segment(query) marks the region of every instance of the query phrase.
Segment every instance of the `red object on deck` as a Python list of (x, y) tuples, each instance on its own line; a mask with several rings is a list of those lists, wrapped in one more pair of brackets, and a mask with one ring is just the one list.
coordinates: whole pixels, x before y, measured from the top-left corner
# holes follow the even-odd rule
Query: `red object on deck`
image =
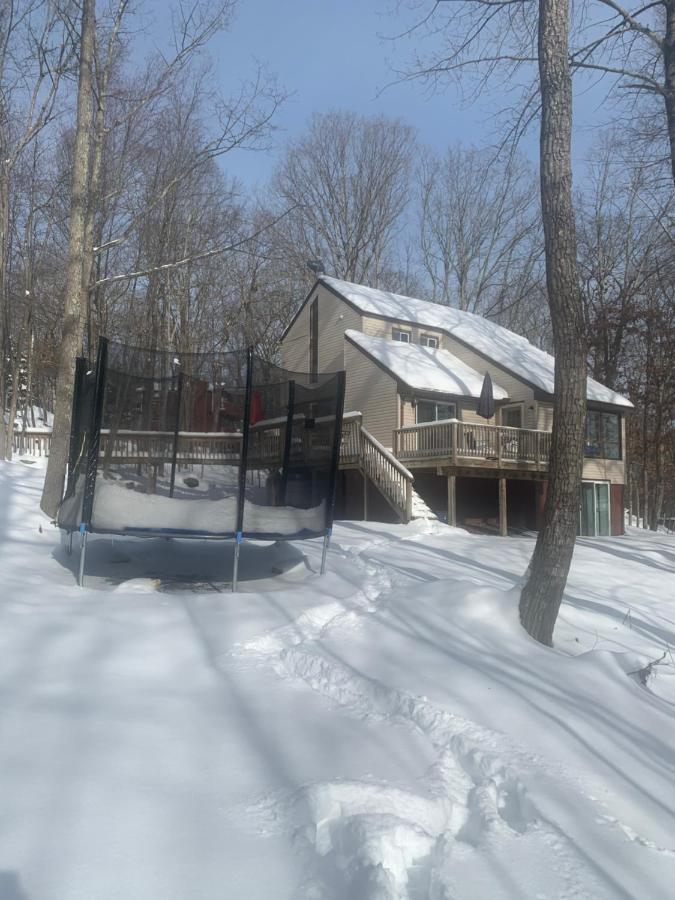
[(253, 425), (260, 421), (264, 418), (262, 404), (262, 399), (259, 391), (253, 391), (251, 399), (250, 420), (250, 424)]

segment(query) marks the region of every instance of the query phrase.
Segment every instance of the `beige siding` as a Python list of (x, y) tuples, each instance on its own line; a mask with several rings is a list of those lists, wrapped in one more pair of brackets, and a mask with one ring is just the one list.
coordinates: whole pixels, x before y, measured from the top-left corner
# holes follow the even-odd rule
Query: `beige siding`
[(584, 462), (582, 478), (586, 480), (608, 481), (621, 484), (625, 483), (625, 469), (623, 460), (585, 459)]
[(403, 427), (411, 426), (416, 424), (416, 410), (413, 405), (412, 400), (408, 397), (402, 398), (401, 399), (401, 418)]
[(347, 373), (345, 404), (345, 411), (360, 411), (363, 415), (363, 425), (374, 437), (387, 447), (392, 447), (393, 431), (397, 425), (398, 405), (397, 390), (395, 380), (345, 338), (344, 343), (345, 368)]
[(285, 337), (282, 344), (282, 365), (292, 371), (309, 372), (309, 331), (310, 307), (315, 297), (318, 297), (319, 372), (337, 371), (345, 368), (343, 351), (344, 343), (344, 332), (348, 329), (361, 330), (361, 316), (357, 311), (323, 287), (319, 285), (306, 304)]
[(537, 405), (537, 429), (545, 431), (552, 431), (553, 415), (553, 406), (552, 402), (540, 402)]

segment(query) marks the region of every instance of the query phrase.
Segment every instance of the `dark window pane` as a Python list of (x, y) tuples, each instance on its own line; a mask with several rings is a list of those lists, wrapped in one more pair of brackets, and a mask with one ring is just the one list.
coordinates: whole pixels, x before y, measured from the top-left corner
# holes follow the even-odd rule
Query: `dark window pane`
[(620, 423), (619, 414), (589, 410), (587, 414), (585, 456), (591, 458), (621, 459)]
[(436, 420), (435, 405), (432, 401), (421, 400), (417, 402), (417, 423), (431, 422)]

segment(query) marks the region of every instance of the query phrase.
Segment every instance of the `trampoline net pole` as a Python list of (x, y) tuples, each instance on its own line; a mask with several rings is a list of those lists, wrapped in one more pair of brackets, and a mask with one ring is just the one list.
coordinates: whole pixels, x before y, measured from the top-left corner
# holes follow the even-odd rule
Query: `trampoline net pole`
[(324, 576), (326, 568), (327, 556), (329, 547), (332, 529), (327, 529), (324, 537), (321, 563), (320, 574)]
[(91, 521), (92, 515), (99, 454), (101, 425), (105, 387), (107, 360), (107, 339), (103, 337), (99, 339), (97, 356), (95, 396), (92, 412), (92, 421), (90, 431), (90, 440), (88, 452), (85, 485), (82, 509), (82, 520), (80, 526), (80, 531), (84, 526), (88, 531)]
[(344, 371), (339, 371), (338, 376), (338, 387), (336, 400), (335, 421), (335, 428), (333, 439), (326, 510), (326, 531), (329, 535), (333, 525), (336, 494), (341, 441), (346, 377)]
[(291, 380), (288, 384), (288, 407), (284, 440), (281, 480), (280, 505), (285, 506), (286, 500), (290, 458), (291, 452), (295, 397), (295, 381)]
[(83, 587), (86, 555), (88, 533), (84, 523), (81, 524), (80, 531), (81, 537), (80, 552), (78, 578), (78, 586)]
[(250, 432), (251, 404), (253, 375), (253, 350), (250, 346), (247, 351), (246, 381), (242, 440), (239, 470), (236, 527), (235, 537), (236, 541), (235, 549), (232, 588), (234, 592), (237, 588), (239, 559), (243, 530), (247, 467)]
[(183, 372), (181, 371), (178, 375), (177, 391), (176, 398), (176, 412), (174, 428), (173, 445), (170, 480), (169, 497), (172, 498), (174, 493), (175, 478), (178, 448), (180, 426), (181, 408), (183, 389)]
[(78, 440), (81, 428), (81, 401), (83, 380), (88, 366), (87, 360), (82, 357), (77, 357), (76, 361), (71, 418), (71, 427), (68, 462), (68, 474), (66, 486), (66, 495), (71, 492), (73, 483), (75, 464), (77, 458), (78, 448)]
[(233, 565), (232, 592), (236, 592), (238, 588), (238, 578), (239, 562), (241, 543), (242, 541), (240, 533), (237, 533), (235, 547)]
[(243, 530), (244, 509), (247, 471), (247, 465), (250, 434), (251, 403), (253, 375), (253, 351), (250, 347), (247, 351), (247, 362), (243, 430), (239, 471), (236, 528), (236, 533), (241, 534)]

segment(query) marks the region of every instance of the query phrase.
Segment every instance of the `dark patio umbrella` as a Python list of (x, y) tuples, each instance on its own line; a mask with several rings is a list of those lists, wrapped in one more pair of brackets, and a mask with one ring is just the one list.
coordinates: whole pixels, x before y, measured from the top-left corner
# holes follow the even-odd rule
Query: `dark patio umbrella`
[(477, 414), (483, 418), (488, 419), (492, 418), (495, 412), (493, 392), (493, 388), (490, 374), (486, 372), (483, 383), (480, 397), (477, 409)]

